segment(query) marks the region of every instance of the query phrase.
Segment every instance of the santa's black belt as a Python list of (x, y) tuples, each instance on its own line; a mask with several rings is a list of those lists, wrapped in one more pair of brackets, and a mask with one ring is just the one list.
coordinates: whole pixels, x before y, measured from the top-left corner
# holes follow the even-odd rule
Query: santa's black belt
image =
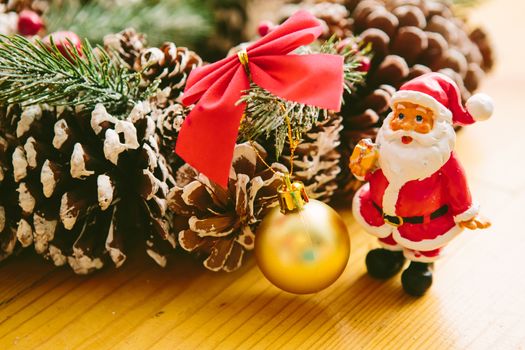
[(429, 217), (430, 220), (426, 220), (429, 221), (438, 218), (444, 215), (448, 212), (448, 206), (446, 205), (441, 207), (432, 213), (428, 216), (416, 216), (410, 217), (392, 216), (384, 214), (382, 208), (378, 206), (374, 201), (373, 203), (374, 207), (380, 212), (385, 222), (393, 226), (398, 227), (406, 223), (417, 224), (421, 224), (426, 222), (425, 217)]

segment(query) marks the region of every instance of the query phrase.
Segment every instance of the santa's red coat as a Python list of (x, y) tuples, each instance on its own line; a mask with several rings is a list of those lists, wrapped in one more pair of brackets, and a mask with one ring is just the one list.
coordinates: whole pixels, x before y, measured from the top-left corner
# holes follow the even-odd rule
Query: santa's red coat
[[(425, 179), (410, 181), (400, 185), (391, 184), (380, 169), (366, 176), (365, 180), (369, 182), (356, 193), (353, 204), (353, 210), (356, 220), (370, 233), (380, 238), (387, 238), (392, 239), (403, 248), (420, 251), (429, 251), (443, 247), (463, 230), (457, 223), (470, 219), (476, 216), (478, 212), (478, 206), (473, 204), (463, 168), (453, 153), (448, 160), (437, 172)], [(376, 205), (381, 208), (386, 215), (406, 217), (426, 216), (425, 222), (421, 224), (406, 223), (398, 227), (386, 223)], [(446, 205), (448, 209), (446, 214), (430, 221), (430, 214)]]

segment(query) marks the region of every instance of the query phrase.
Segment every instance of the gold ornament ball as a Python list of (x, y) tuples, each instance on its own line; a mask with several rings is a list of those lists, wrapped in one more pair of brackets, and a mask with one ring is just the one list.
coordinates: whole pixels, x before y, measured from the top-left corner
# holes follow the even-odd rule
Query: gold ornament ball
[(255, 253), (258, 266), (267, 279), (276, 286), (287, 292), (298, 294), (309, 294), (323, 290), (337, 280), (344, 270), (348, 261), (350, 250), (350, 242), (347, 227), (338, 213), (326, 204), (316, 200), (311, 200), (300, 210), (283, 214), (279, 207), (274, 208), (264, 219), (257, 232), (255, 242)]

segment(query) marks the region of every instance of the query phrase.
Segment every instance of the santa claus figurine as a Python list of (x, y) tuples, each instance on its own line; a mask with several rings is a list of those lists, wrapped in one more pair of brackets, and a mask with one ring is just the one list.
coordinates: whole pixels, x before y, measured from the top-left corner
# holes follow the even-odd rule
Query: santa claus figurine
[(409, 295), (422, 296), (432, 284), (433, 263), (441, 256), (444, 247), (465, 228), (472, 229), (486, 229), (490, 223), (478, 217), (479, 206), (472, 200), (463, 168), (453, 151), (456, 137), (453, 125), (472, 125), (475, 121), (488, 119), (493, 111), (493, 103), (489, 96), (482, 94), (473, 95), (463, 108), (458, 87), (448, 76), (437, 73), (430, 73), (405, 83), (393, 97), (391, 102), (392, 112), (385, 120), (377, 136), (377, 144), (372, 144), (370, 140), (362, 140), (355, 149), (350, 161), (350, 169), (357, 178), (368, 182), (356, 194), (353, 201), (353, 213), (357, 221), (365, 230), (379, 238), (379, 243), (383, 248), (370, 251), (366, 258), (368, 273), (375, 278), (385, 279), (393, 276), (402, 269), (407, 258), (411, 265), (402, 273), (402, 286)]

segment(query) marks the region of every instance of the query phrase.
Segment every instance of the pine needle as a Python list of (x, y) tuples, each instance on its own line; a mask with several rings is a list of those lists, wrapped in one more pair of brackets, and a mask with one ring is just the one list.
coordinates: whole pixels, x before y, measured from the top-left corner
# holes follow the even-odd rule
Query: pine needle
[[(256, 141), (262, 139), (274, 138), (275, 142), (275, 155), (279, 158), (287, 141), (288, 127), (285, 118), (289, 118), (293, 134), (299, 136), (307, 132), (320, 120), (326, 119), (328, 111), (319, 108), (285, 100), (274, 95), (255, 84), (252, 84), (238, 103), (246, 103), (245, 116), (241, 124), (239, 139), (243, 142), (251, 140)], [(321, 53), (338, 54), (344, 56), (344, 85), (345, 93), (350, 94), (354, 91), (356, 87), (364, 82), (366, 73), (359, 71), (360, 59), (369, 54), (370, 48), (359, 50), (352, 49), (352, 45), (348, 45), (340, 52), (337, 48), (338, 43), (333, 38), (320, 45), (314, 44), (310, 46), (300, 48), (294, 53), (303, 54)]]
[(191, 46), (210, 35), (212, 28), (212, 17), (210, 9), (199, 0), (159, 0), (115, 1), (93, 0), (88, 1), (74, 0), (67, 0), (59, 1), (55, 0), (45, 15), (48, 31), (69, 30), (74, 32), (81, 37), (89, 39), (93, 43), (102, 44), (104, 35), (119, 32), (129, 27), (133, 27), (139, 32), (146, 34), (150, 45), (157, 46), (167, 41), (175, 42), (182, 46)]
[(0, 36), (0, 105), (17, 104), (24, 106), (44, 103), (55, 106), (65, 105), (72, 106), (82, 106), (92, 110), (97, 103), (103, 103), (107, 109), (116, 114), (124, 113), (137, 102), (145, 98), (152, 90), (143, 91), (139, 86), (140, 82), (140, 73), (132, 73), (117, 62), (111, 60), (108, 54), (99, 47), (96, 52), (87, 40), (83, 41), (81, 53), (71, 48), (65, 57), (52, 41), (50, 48), (40, 41), (32, 42), (21, 36)]

